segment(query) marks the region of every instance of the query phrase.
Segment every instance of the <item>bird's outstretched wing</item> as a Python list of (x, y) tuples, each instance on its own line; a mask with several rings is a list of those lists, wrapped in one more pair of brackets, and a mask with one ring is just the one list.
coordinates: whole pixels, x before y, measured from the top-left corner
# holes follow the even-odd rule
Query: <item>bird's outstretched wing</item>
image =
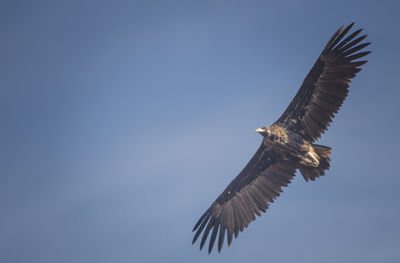
[(308, 140), (312, 142), (317, 140), (328, 127), (347, 95), (350, 81), (361, 69), (360, 66), (368, 61), (355, 61), (371, 53), (368, 51), (358, 52), (371, 43), (361, 43), (366, 37), (366, 35), (358, 37), (362, 29), (360, 29), (347, 36), (354, 23), (344, 28), (340, 27), (328, 42), (312, 68), (306, 77), (301, 87), (294, 98), (280, 118), (275, 122), (279, 125), (301, 134)]
[(194, 244), (204, 229), (200, 245), (200, 250), (203, 247), (210, 232), (211, 234), (208, 250), (210, 254), (218, 235), (218, 252), (222, 247), (226, 232), (228, 247), (231, 243), (233, 234), (237, 237), (239, 233), (255, 219), (255, 215), (261, 216), (261, 211), (265, 212), (270, 204), (282, 192), (281, 188), (288, 185), (293, 177), (296, 170), (295, 163), (282, 160), (273, 150), (266, 148), (262, 143), (257, 152), (242, 171), (229, 185), (197, 222), (193, 229), (196, 233), (193, 239)]

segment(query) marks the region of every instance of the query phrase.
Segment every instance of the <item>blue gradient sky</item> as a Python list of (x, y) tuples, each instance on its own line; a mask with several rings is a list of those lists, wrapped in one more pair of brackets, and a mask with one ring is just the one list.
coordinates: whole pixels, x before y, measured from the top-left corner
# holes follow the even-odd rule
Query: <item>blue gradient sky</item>
[[(400, 21), (398, 1), (66, 1), (12, 1), (0, 2), (0, 121), (0, 261), (17, 263), (164, 262), (362, 262), (400, 262), (399, 128)], [(331, 34), (341, 25), (353, 22), (364, 28), (371, 42), (369, 62), (352, 83), (349, 96), (330, 129), (319, 143), (333, 147), (332, 167), (325, 177), (308, 184), (299, 175), (263, 216), (250, 225), (228, 249), (208, 255), (191, 244), (193, 224), (248, 161), (262, 140), (253, 130), (276, 120), (288, 104)]]

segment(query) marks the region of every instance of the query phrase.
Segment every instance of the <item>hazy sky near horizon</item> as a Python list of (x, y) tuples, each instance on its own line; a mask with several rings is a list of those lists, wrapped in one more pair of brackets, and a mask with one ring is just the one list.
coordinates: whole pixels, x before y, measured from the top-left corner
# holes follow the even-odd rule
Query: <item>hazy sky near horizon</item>
[[(0, 1), (0, 121), (0, 262), (26, 263), (181, 262), (400, 262), (399, 151), (399, 85), (400, 65), (399, 2), (395, 1), (160, 1), (13, 1)], [(299, 175), (268, 210), (233, 241), (231, 247), (210, 255), (191, 244), (193, 224), (244, 166), (258, 148), (261, 138), (253, 129), (275, 122), (291, 100), (325, 44), (339, 26), (354, 22), (356, 28), (363, 27), (371, 42), (369, 60), (351, 84), (349, 96), (329, 130), (319, 143), (333, 147), (331, 168), (323, 178), (307, 183)]]

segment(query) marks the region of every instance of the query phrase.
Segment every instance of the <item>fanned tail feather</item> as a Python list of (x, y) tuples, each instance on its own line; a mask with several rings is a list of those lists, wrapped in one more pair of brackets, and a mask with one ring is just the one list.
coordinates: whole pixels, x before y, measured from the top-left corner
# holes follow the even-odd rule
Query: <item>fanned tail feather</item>
[(306, 181), (312, 180), (312, 181), (321, 176), (325, 174), (325, 170), (329, 169), (330, 165), (329, 163), (330, 161), (329, 154), (331, 153), (331, 149), (330, 147), (314, 144), (313, 143), (313, 147), (315, 152), (319, 157), (320, 158), (318, 167), (301, 166), (299, 169), (301, 173)]

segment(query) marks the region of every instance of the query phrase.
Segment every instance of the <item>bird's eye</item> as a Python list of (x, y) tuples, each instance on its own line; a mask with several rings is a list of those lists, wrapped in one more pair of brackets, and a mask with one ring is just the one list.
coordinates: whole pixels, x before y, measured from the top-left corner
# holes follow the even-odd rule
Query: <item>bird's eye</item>
[(276, 138), (276, 136), (275, 135), (271, 135), (270, 138), (271, 140), (275, 140)]

